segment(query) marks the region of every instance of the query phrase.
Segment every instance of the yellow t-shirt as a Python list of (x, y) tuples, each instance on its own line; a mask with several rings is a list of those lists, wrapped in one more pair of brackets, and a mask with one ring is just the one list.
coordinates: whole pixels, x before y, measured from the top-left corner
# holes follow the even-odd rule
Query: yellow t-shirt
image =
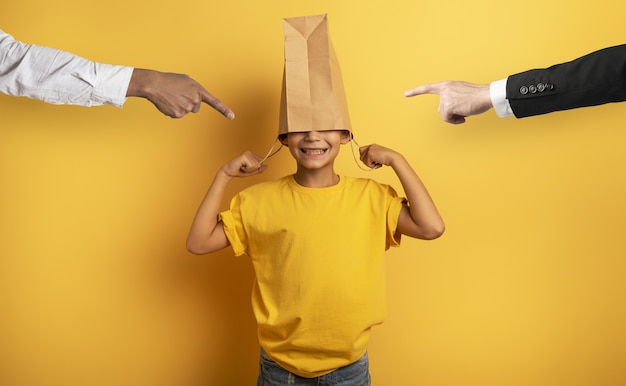
[(252, 296), (252, 306), (258, 325), (259, 343), (271, 358), (284, 368), (302, 377), (317, 377), (358, 360), (366, 351), (371, 327), (384, 321), (386, 314), (384, 260), (384, 250), (400, 244), (400, 234), (395, 231), (403, 201), (390, 186), (367, 179), (341, 177), (339, 184), (325, 188), (308, 188), (298, 185), (291, 175), (278, 180), (255, 185), (242, 191), (232, 199), (230, 209), (221, 213), (225, 231), (236, 255), (247, 254), (251, 259), (255, 273)]

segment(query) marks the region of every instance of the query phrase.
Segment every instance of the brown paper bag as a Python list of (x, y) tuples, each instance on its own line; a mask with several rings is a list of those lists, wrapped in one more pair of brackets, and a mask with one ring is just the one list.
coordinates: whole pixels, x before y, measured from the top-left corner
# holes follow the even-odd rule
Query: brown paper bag
[(285, 60), (279, 123), (279, 135), (290, 132), (322, 131), (333, 130), (346, 130), (351, 131), (351, 127), (344, 88), (339, 64), (329, 36), (327, 14), (320, 15), (288, 18), (283, 21), (285, 40)]

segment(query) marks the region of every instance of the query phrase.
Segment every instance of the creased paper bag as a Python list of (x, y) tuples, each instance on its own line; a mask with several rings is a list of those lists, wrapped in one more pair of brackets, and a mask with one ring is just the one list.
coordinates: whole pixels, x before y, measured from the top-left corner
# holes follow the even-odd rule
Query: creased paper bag
[(339, 64), (329, 36), (327, 14), (319, 15), (289, 18), (283, 20), (285, 42), (284, 51), (285, 58), (279, 122), (279, 135), (290, 132), (322, 131), (333, 130), (351, 130), (346, 98)]

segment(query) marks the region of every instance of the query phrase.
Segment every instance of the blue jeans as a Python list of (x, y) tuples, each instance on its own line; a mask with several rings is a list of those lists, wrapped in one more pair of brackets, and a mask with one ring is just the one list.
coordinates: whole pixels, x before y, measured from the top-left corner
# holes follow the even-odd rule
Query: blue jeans
[(340, 368), (328, 374), (314, 378), (304, 378), (296, 375), (284, 369), (277, 364), (261, 349), (260, 368), (256, 386), (285, 386), (289, 385), (304, 386), (312, 385), (325, 386), (370, 386), (371, 382), (368, 357), (367, 352), (357, 361), (349, 365)]

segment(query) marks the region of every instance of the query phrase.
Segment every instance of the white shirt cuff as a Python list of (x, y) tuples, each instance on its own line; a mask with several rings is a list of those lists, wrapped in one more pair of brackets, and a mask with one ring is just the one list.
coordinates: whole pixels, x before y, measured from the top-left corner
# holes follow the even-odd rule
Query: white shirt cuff
[(110, 104), (120, 108), (127, 99), (126, 94), (134, 68), (126, 66), (120, 66), (96, 63), (97, 82), (94, 86), (93, 94), (93, 98), (96, 103), (106, 104)]
[(501, 80), (490, 83), (490, 95), (493, 107), (498, 117), (502, 118), (509, 117), (514, 115), (509, 102), (506, 98), (506, 86), (508, 78), (506, 78)]

